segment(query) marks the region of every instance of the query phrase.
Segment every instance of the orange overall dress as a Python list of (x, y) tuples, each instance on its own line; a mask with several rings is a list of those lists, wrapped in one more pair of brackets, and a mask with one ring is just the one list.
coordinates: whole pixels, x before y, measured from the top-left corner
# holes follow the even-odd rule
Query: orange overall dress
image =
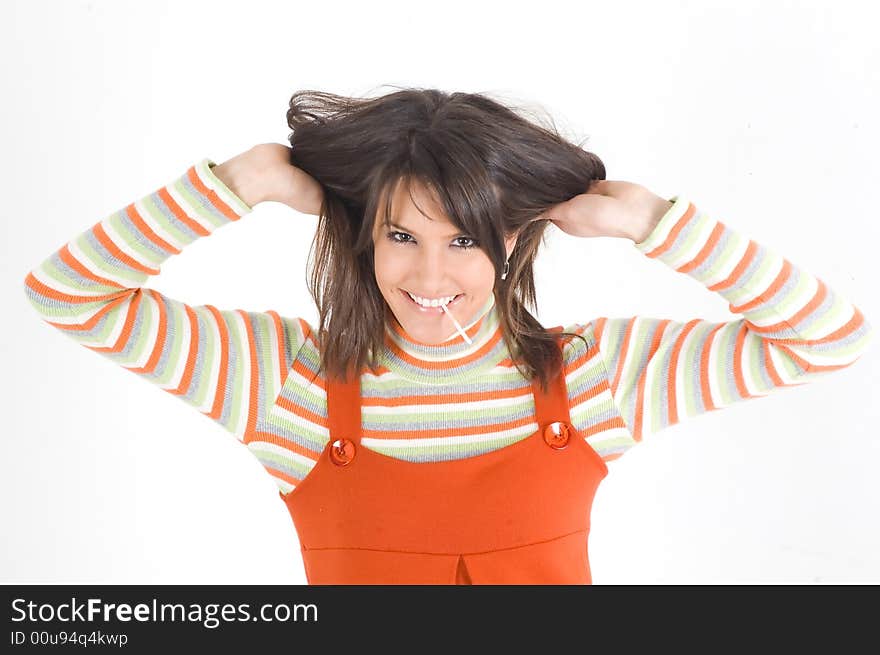
[(538, 430), (530, 436), (501, 449), (462, 459), (420, 463), (404, 461), (361, 447), (361, 401), (359, 376), (352, 376), (346, 385), (335, 379), (328, 380), (327, 396), (330, 439), (311, 472), (287, 495), (279, 493), (286, 504), (298, 535), (308, 583), (314, 585), (351, 584), (591, 584), (587, 545), (590, 514), (595, 491), (608, 470), (603, 460), (571, 425), (563, 369), (544, 395), (536, 378), (532, 383)]

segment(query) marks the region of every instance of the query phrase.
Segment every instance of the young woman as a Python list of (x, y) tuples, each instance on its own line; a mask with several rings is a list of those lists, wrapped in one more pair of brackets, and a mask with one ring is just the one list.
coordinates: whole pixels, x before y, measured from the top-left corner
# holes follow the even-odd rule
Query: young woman
[[(679, 421), (849, 366), (863, 354), (873, 332), (861, 312), (822, 281), (713, 218), (680, 195), (667, 200), (636, 183), (606, 180), (601, 159), (485, 95), (407, 88), (378, 98), (352, 99), (319, 92), (296, 93), (287, 112), (291, 146), (263, 143), (219, 165), (205, 158), (166, 185), (119, 210), (68, 242), (26, 276), (26, 294), (45, 322), (185, 401), (238, 437), (272, 476), (294, 522), (310, 584), (566, 584), (591, 582), (587, 545), (591, 502), (608, 464), (652, 433)], [(319, 215), (310, 285), (319, 313), (319, 325), (277, 314), (188, 305), (142, 286), (171, 255), (248, 213), (263, 200), (281, 202), (302, 213)], [(549, 223), (576, 237), (608, 236), (629, 239), (640, 252), (698, 280), (744, 318), (727, 322), (600, 318), (545, 330), (526, 308), (536, 306), (532, 265)]]

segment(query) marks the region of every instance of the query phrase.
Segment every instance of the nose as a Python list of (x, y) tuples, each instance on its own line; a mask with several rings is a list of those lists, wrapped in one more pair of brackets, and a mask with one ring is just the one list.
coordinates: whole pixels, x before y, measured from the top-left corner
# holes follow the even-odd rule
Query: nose
[(455, 269), (455, 264), (447, 252), (432, 250), (425, 250), (417, 262), (419, 283), (424, 293), (438, 294), (449, 290), (448, 279)]

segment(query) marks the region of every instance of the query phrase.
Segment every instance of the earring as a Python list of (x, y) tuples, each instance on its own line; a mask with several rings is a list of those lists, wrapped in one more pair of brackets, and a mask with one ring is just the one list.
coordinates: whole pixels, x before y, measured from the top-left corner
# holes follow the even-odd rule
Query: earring
[(504, 271), (501, 276), (501, 280), (505, 280), (509, 271), (509, 260), (505, 262), (505, 266)]

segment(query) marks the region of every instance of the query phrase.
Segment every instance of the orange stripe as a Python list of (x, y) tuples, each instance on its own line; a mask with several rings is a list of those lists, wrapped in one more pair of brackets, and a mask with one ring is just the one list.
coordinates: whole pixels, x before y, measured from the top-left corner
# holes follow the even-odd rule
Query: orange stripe
[[(793, 382), (791, 383), (785, 383), (776, 369), (771, 358), (770, 347), (772, 342), (764, 339), (763, 344), (764, 360), (768, 368), (768, 372), (776, 387), (782, 387), (799, 386), (804, 383)], [(783, 347), (779, 347), (784, 350), (788, 350)]]
[(132, 269), (148, 275), (157, 275), (160, 271), (159, 269), (150, 267), (142, 264), (121, 250), (109, 236), (101, 224), (97, 224), (93, 230), (93, 234), (98, 241), (103, 245), (105, 249), (117, 259), (127, 266)]
[(248, 389), (249, 403), (245, 434), (252, 434), (256, 426), (258, 403), (258, 390), (261, 377), (257, 358), (255, 342), (252, 325), (246, 311), (239, 309), (235, 311), (242, 317), (245, 328), (250, 364), (250, 378), (247, 385)]
[(781, 344), (776, 344), (778, 348), (788, 354), (789, 358), (796, 364), (802, 368), (804, 372), (824, 370), (833, 370), (844, 367), (842, 365), (833, 365), (830, 367), (813, 364), (804, 359), (789, 347)]
[(627, 427), (621, 416), (617, 415), (617, 416), (580, 430), (578, 431), (582, 436), (587, 437), (607, 431), (616, 428), (625, 428)]
[(566, 366), (567, 372), (573, 371), (590, 362), (599, 352), (599, 348), (598, 341), (596, 341), (583, 353), (571, 360)]
[(783, 265), (781, 269), (774, 280), (767, 289), (762, 292), (755, 298), (748, 302), (738, 306), (731, 305), (729, 310), (735, 313), (743, 313), (766, 301), (774, 296), (779, 289), (781, 289), (792, 275), (792, 266), (788, 260), (783, 260)]
[[(481, 402), (489, 398), (493, 399), (512, 398), (527, 398), (531, 393), (531, 385), (518, 388), (501, 390), (492, 393), (482, 392), (477, 392), (458, 394), (452, 397), (448, 395), (438, 394), (427, 396), (403, 396), (395, 398), (382, 397), (362, 399), (363, 407), (397, 407), (409, 405), (420, 405), (427, 408), (431, 405), (448, 404), (453, 397), (453, 403)], [(298, 405), (283, 395), (279, 395), (275, 402), (281, 407), (292, 413), (313, 423), (327, 427), (327, 419), (308, 410)], [(300, 366), (299, 362), (295, 362), (293, 368), (299, 375), (308, 378), (313, 372)], [(525, 424), (521, 422), (516, 425)]]
[(106, 352), (117, 353), (122, 351), (128, 342), (144, 295), (138, 290), (133, 296), (126, 315), (121, 332), (116, 342), (112, 346), (106, 347), (90, 347), (97, 352)]
[(191, 166), (186, 173), (187, 177), (196, 190), (208, 198), (212, 205), (217, 209), (228, 219), (232, 221), (238, 220), (240, 217), (237, 212), (228, 206), (215, 191), (206, 186), (198, 174), (195, 166)]
[[(306, 448), (294, 442), (284, 440), (276, 434), (259, 431), (254, 431), (245, 443), (260, 442), (270, 443), (291, 452), (311, 460), (316, 460), (321, 451), (316, 452)], [(263, 466), (268, 469), (272, 467)], [(291, 480), (296, 480), (296, 478), (291, 478)]]
[(755, 242), (750, 240), (745, 252), (740, 260), (727, 278), (707, 287), (710, 291), (719, 292), (732, 287), (738, 283), (741, 277), (751, 264), (752, 259), (756, 257), (759, 248)]
[(570, 401), (570, 407), (573, 408), (593, 398), (610, 391), (607, 380), (601, 379), (591, 387), (582, 392), (571, 397)]
[(176, 219), (188, 227), (201, 237), (207, 236), (211, 233), (198, 222), (188, 216), (184, 210), (180, 207), (170, 194), (167, 189), (163, 187), (156, 192), (166, 206)]
[(128, 295), (129, 289), (122, 290), (124, 291), (94, 296), (79, 296), (66, 294), (47, 286), (38, 280), (32, 273), (28, 273), (25, 281), (28, 287), (37, 293), (45, 297), (66, 302), (83, 304), (91, 302), (96, 302), (120, 298), (120, 294)]
[(194, 373), (194, 368), (198, 353), (198, 343), (199, 335), (198, 318), (196, 313), (193, 308), (188, 305), (184, 304), (184, 308), (190, 323), (190, 337), (189, 348), (183, 374), (180, 383), (177, 388), (169, 391), (175, 395), (183, 395), (188, 392)]
[[(807, 316), (814, 312), (824, 301), (829, 292), (827, 287), (820, 280), (819, 285), (814, 295), (806, 305), (789, 319), (781, 321), (777, 323), (765, 326), (754, 326), (753, 331), (763, 334), (768, 334), (782, 331), (786, 329), (790, 329), (797, 332), (793, 324), (799, 323)], [(794, 343), (804, 343), (803, 339), (787, 339), (782, 341)]]
[[(311, 380), (315, 373), (316, 372), (311, 369), (301, 360), (295, 360), (292, 364), (291, 371), (295, 372), (306, 380)], [(326, 392), (327, 388), (326, 381), (319, 376), (312, 381), (312, 384)]]
[(122, 289), (128, 288), (116, 281), (100, 276), (93, 272), (73, 256), (69, 249), (69, 245), (65, 244), (58, 253), (60, 259), (81, 276), (101, 284)]
[(447, 361), (429, 362), (416, 359), (404, 351), (394, 342), (390, 338), (386, 338), (386, 342), (388, 349), (402, 361), (422, 369), (435, 370), (444, 370), (454, 366), (462, 366), (485, 357), (487, 353), (493, 349), (502, 338), (500, 329), (482, 346), (477, 350), (461, 358)]
[[(450, 395), (435, 394), (430, 396), (405, 396), (397, 398), (389, 398), (363, 399), (364, 407), (396, 407), (408, 405), (421, 405), (426, 412), (431, 404), (450, 404)], [(414, 432), (395, 432), (395, 438), (389, 440), (431, 437), (443, 437), (486, 434), (487, 425), (478, 425), (469, 429), (449, 428), (451, 429), (421, 430)], [(476, 392), (454, 396), (454, 403), (479, 402), (489, 397), (493, 399), (508, 398), (528, 398), (532, 389), (530, 385), (516, 389), (500, 390), (496, 393)], [(278, 406), (311, 423), (327, 428), (328, 422), (326, 417), (318, 415), (304, 407), (297, 404), (283, 395), (279, 395), (275, 402)], [(504, 422), (492, 423), (491, 428), (498, 431), (516, 428), (533, 423), (533, 416), (527, 416), (520, 419)], [(364, 430), (362, 434), (385, 440), (386, 431)], [(296, 362), (293, 369), (297, 368)]]
[(155, 291), (151, 289), (145, 289), (146, 292), (151, 294), (158, 306), (159, 318), (158, 330), (151, 354), (144, 367), (133, 368), (129, 369), (136, 373), (152, 373), (157, 365), (164, 347), (167, 336), (167, 313), (160, 295)]
[(811, 344), (824, 343), (844, 338), (855, 332), (863, 326), (865, 322), (865, 318), (861, 310), (857, 307), (853, 306), (854, 312), (852, 318), (845, 324), (825, 337), (820, 339), (806, 341), (806, 343)]
[(84, 324), (75, 324), (71, 325), (58, 323), (46, 320), (48, 324), (58, 328), (67, 332), (72, 332), (89, 331), (99, 322), (104, 315), (110, 312), (129, 298), (126, 296), (113, 301), (102, 307), (90, 318)]
[(715, 226), (712, 231), (708, 240), (697, 254), (696, 257), (689, 262), (677, 268), (677, 272), (689, 273), (703, 263), (715, 249), (723, 233), (725, 228), (724, 224), (719, 222)]
[(671, 230), (664, 242), (652, 250), (645, 253), (647, 257), (656, 258), (670, 250), (674, 242), (678, 236), (696, 214), (696, 208), (690, 201), (688, 207), (683, 216), (679, 218), (677, 222)]
[[(373, 374), (374, 376), (379, 377), (388, 374), (392, 372), (390, 368), (381, 364), (377, 364), (375, 371)], [(499, 366), (502, 364), (500, 362)]]
[(170, 255), (171, 254), (180, 254), (181, 250), (163, 239), (151, 229), (137, 210), (133, 202), (126, 207), (126, 213), (129, 219), (141, 233), (145, 237), (155, 245)]
[(762, 344), (763, 360), (767, 369), (768, 374), (773, 382), (774, 386), (779, 387), (785, 386), (782, 378), (779, 374), (773, 362), (770, 350), (770, 342), (763, 339)]
[(785, 322), (794, 330), (793, 324), (797, 324), (815, 311), (823, 304), (829, 293), (828, 288), (822, 280), (817, 279), (818, 287), (811, 300), (805, 306)]
[[(858, 330), (864, 322), (864, 316), (858, 307), (853, 306), (854, 311), (853, 316), (847, 323), (828, 335), (817, 339), (788, 338), (784, 339), (778, 338), (772, 340), (774, 344), (778, 345), (789, 344), (794, 345), (813, 346), (818, 344), (829, 343), (846, 337)], [(753, 332), (760, 332), (764, 328), (748, 323)]]
[[(800, 362), (806, 363), (807, 367), (805, 372), (811, 372), (815, 373), (822, 372), (840, 370), (850, 366), (855, 362), (850, 362), (842, 364), (832, 365), (823, 365), (808, 363), (801, 359)], [(787, 348), (783, 347), (783, 349), (790, 353), (794, 359), (796, 356)]]
[(607, 320), (607, 317), (600, 317), (594, 320), (594, 337), (597, 345), (601, 343), (601, 340)]
[(681, 350), (689, 332), (693, 330), (698, 324), (702, 322), (700, 319), (693, 319), (684, 325), (681, 333), (676, 339), (672, 347), (669, 367), (667, 373), (667, 381), (668, 401), (667, 405), (669, 426), (679, 422), (677, 411), (677, 397), (676, 374), (677, 366)]
[(478, 391), (453, 395), (440, 393), (428, 395), (403, 395), (396, 397), (389, 397), (363, 398), (363, 407), (397, 407), (409, 405), (418, 405), (428, 409), (433, 405), (451, 404), (501, 399), (524, 398), (531, 395), (531, 384), (518, 387), (488, 391)]
[(214, 402), (208, 416), (217, 421), (222, 414), (228, 370), (229, 348), (229, 334), (223, 318), (221, 314), (216, 308), (211, 305), (204, 305), (210, 311), (214, 318), (220, 334), (219, 339), (221, 351), (219, 374), (216, 388), (214, 394)]
[(328, 418), (311, 411), (306, 407), (297, 404), (283, 395), (279, 395), (275, 401), (275, 405), (291, 413), (309, 423), (326, 428), (329, 427)]

